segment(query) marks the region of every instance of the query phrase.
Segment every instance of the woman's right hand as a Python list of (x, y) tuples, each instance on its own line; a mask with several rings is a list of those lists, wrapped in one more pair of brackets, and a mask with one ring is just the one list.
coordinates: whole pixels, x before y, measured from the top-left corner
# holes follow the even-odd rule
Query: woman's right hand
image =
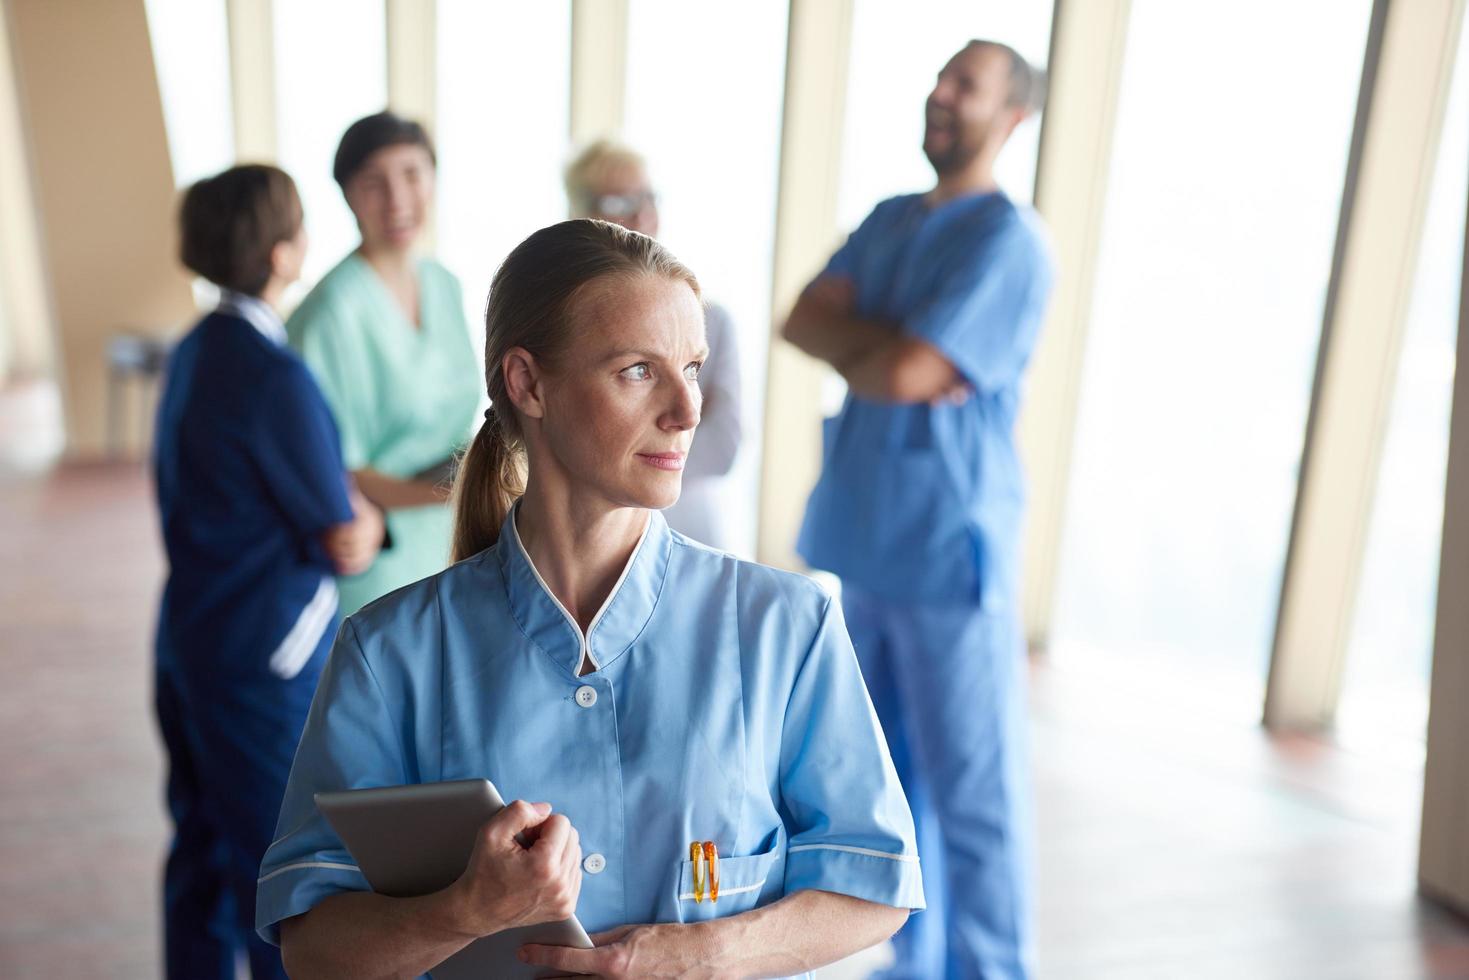
[(352, 521), (329, 528), (323, 535), (323, 544), (339, 575), (359, 575), (369, 569), (379, 553), (384, 537), (384, 513), (353, 486), (349, 488), (349, 498), (354, 514)]
[[(564, 815), (551, 813), (551, 805), (517, 800), (507, 805), (480, 829), (473, 851), (464, 872), (453, 886), (464, 931), (477, 937), (515, 927), (566, 919), (574, 914), (582, 880), (579, 834)], [(529, 841), (524, 846), (518, 838)]]

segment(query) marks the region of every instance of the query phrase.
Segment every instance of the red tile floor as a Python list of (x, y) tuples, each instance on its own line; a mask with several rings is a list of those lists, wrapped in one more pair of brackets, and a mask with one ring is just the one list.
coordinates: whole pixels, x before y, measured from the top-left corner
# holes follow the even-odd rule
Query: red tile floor
[[(1087, 670), (1069, 664), (1034, 671), (1032, 744), (1037, 788), (1039, 975), (1043, 978), (1203, 978), (1395, 980), (1469, 977), (1469, 925), (1413, 895), (1420, 771), (1411, 765), (1362, 757), (1313, 739), (1273, 739), (1251, 726), (1225, 721), (1125, 669)], [(160, 750), (150, 715), (149, 638), (163, 571), (145, 473), (136, 465), (69, 466), (44, 477), (0, 477), (0, 651), (6, 679), (0, 686), (0, 977), (139, 978), (158, 976), (158, 872), (166, 839)], [(823, 970), (823, 980), (861, 976), (860, 962)]]

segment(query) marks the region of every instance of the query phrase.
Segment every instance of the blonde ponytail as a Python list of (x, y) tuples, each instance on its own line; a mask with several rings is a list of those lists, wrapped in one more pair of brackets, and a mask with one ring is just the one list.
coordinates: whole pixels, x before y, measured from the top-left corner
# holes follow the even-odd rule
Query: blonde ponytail
[(471, 444), (460, 459), (451, 495), (451, 505), (454, 516), (451, 561), (458, 562), (496, 544), (505, 518), (525, 487), (525, 452), (519, 440), (506, 431), (507, 426), (492, 408)]

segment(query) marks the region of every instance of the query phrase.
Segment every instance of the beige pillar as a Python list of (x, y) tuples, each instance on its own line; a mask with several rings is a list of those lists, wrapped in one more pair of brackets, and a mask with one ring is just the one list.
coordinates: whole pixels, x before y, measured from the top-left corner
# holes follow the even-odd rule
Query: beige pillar
[(1469, 604), (1463, 601), (1469, 589), (1469, 288), (1469, 238), (1466, 242), (1445, 496), (1444, 521), (1439, 580), (1418, 876), (1423, 893), (1456, 909), (1461, 914), (1469, 914)]
[(1393, 398), (1403, 327), (1412, 293), (1421, 236), (1460, 33), (1465, 0), (1377, 0), (1329, 294), (1279, 611), (1265, 709), (1267, 725), (1311, 730), (1331, 724), (1337, 704), (1383, 444)]
[(275, 163), (277, 157), (276, 104), (274, 53), (274, 33), (272, 0), (227, 0), (232, 96), (236, 159), (241, 162)]
[(1056, 248), (1057, 280), (1047, 320), (1029, 372), (1018, 432), (1031, 489), (1024, 548), (1023, 613), (1027, 639), (1033, 647), (1044, 647), (1049, 635), (1068, 485), (1078, 399), (1104, 213), (1131, 0), (1057, 0), (1049, 65), (1050, 87), (1044, 118), (1036, 181), (1036, 207), (1045, 218)]
[(386, 0), (386, 21), (388, 92), (389, 107), (396, 113), (417, 120), (432, 131), (435, 127), (436, 89), (436, 0)]
[[(176, 261), (174, 185), (143, 0), (118, 0), (100, 4), (59, 3), (51, 0), (5, 0), (42, 235), (42, 259), (57, 326), (69, 454), (94, 457), (104, 449), (106, 346), (114, 332), (125, 330), (162, 334), (176, 331), (193, 316), (189, 281)], [(131, 434), (131, 451), (138, 452), (145, 442), (145, 419), (127, 417), (122, 431)]]
[(629, 15), (628, 0), (572, 0), (572, 46), (571, 69), (570, 134), (573, 144), (580, 144), (603, 136), (614, 136), (620, 132), (624, 118)]
[[(437, 79), (437, 47), (436, 0), (387, 0), (385, 7), (387, 50), (388, 100), (390, 110), (425, 125), (431, 135), (436, 133)], [(432, 252), (436, 239), (436, 222), (432, 211), (424, 234), (423, 245)]]
[[(772, 323), (780, 327), (803, 286), (820, 270), (838, 243), (836, 213), (853, 7), (852, 0), (791, 0), (774, 255)], [(775, 336), (769, 346), (757, 553), (760, 561), (790, 568), (803, 567), (793, 548), (808, 495), (818, 476), (821, 458), (819, 391), (826, 367)]]
[(53, 338), (54, 326), (43, 266), (32, 177), (6, 17), (0, 9), (0, 387), (7, 381), (50, 377), (54, 364)]

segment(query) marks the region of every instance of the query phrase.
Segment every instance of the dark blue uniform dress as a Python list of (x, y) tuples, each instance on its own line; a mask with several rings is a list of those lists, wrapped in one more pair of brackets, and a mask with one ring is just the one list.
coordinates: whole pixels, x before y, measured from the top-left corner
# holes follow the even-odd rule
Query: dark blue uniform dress
[(168, 804), (177, 829), (165, 870), (165, 959), (169, 978), (234, 978), (238, 953), (247, 949), (254, 978), (284, 976), (278, 951), (254, 935), (255, 883), (261, 858), (269, 846), (298, 740), (330, 643), (337, 604), (332, 567), (318, 540), (324, 529), (352, 518), (334, 421), (307, 369), (285, 345), (284, 328), (273, 310), (257, 299), (229, 294), (219, 310), (203, 319), (181, 342), (171, 358), (158, 416), (155, 453), (157, 493), (169, 569), (156, 640), (156, 711), (169, 758)]

